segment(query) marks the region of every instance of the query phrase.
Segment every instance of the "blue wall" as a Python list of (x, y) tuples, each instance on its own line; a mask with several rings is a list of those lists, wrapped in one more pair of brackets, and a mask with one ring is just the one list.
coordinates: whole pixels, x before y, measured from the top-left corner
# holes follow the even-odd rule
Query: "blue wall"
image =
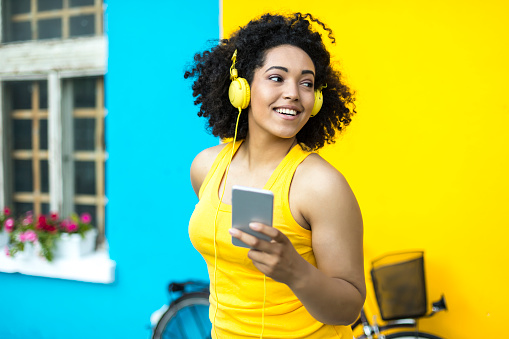
[(109, 0), (107, 10), (109, 48), (108, 71), (106, 78), (106, 95), (108, 114), (106, 121), (106, 139), (109, 156), (106, 169), (107, 213), (107, 235), (112, 259), (117, 263), (116, 278), (114, 284), (106, 285), (20, 275), (0, 273), (0, 338), (63, 338), (147, 338), (150, 332), (148, 328), (150, 314), (167, 301), (166, 287), (169, 281), (192, 278), (207, 279), (206, 267), (200, 255), (194, 251), (187, 234), (188, 220), (197, 201), (189, 182), (189, 167), (194, 156), (203, 148), (217, 144), (218, 140), (205, 132), (205, 120), (197, 118), (190, 87), (192, 82), (183, 80), (183, 70), (196, 52), (210, 45), (209, 39), (217, 39), (219, 35), (219, 2), (203, 0), (191, 2), (153, 0), (148, 2)]

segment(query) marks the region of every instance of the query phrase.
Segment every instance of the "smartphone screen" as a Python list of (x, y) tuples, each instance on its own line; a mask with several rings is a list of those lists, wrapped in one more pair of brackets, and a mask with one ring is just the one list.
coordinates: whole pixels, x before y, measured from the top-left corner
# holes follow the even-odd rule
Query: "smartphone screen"
[[(272, 192), (267, 190), (235, 185), (232, 189), (232, 227), (236, 228), (242, 231), (267, 241), (271, 241), (271, 238), (253, 230), (249, 227), (249, 223), (254, 222), (258, 222), (272, 227), (273, 209), (273, 203), (274, 197)], [(243, 242), (233, 237), (232, 238), (232, 243), (237, 246), (249, 248), (249, 246)]]

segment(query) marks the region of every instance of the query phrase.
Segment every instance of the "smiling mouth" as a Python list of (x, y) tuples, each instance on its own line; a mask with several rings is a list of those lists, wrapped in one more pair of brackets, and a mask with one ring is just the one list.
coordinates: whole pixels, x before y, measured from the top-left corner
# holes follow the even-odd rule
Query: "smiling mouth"
[(284, 108), (278, 108), (274, 110), (281, 114), (293, 116), (296, 116), (299, 112), (295, 110)]

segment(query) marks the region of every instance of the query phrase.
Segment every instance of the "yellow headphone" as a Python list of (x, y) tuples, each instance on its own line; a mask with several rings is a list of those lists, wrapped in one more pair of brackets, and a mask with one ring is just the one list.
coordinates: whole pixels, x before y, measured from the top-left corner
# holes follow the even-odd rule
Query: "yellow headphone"
[(314, 117), (320, 110), (323, 104), (323, 98), (322, 89), (326, 87), (326, 85), (322, 87), (319, 87), (321, 88), (315, 90), (314, 93), (315, 99), (314, 104), (310, 117)]
[[(250, 100), (251, 93), (249, 84), (246, 79), (238, 76), (238, 72), (235, 66), (237, 54), (237, 50), (236, 49), (231, 59), (232, 60), (232, 64), (230, 68), (230, 78), (232, 81), (229, 87), (229, 97), (230, 101), (234, 107), (240, 109), (244, 109), (248, 107)], [(323, 98), (322, 89), (327, 86), (314, 90), (314, 95), (315, 99), (313, 108), (310, 116), (313, 117), (319, 112), (323, 104)]]
[(240, 109), (244, 109), (248, 107), (250, 100), (251, 93), (250, 92), (250, 87), (246, 79), (238, 76), (238, 72), (235, 66), (237, 54), (237, 50), (236, 49), (231, 59), (232, 60), (232, 64), (230, 68), (230, 78), (232, 81), (229, 87), (229, 97), (230, 101), (234, 107)]

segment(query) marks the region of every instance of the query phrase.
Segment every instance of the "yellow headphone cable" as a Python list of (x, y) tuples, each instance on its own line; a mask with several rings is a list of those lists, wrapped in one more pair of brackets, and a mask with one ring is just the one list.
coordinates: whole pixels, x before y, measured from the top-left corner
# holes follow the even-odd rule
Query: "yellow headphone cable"
[[(238, 108), (239, 112), (236, 121), (235, 131), (233, 141), (232, 149), (226, 171), (224, 183), (219, 202), (216, 211), (214, 223), (214, 235), (213, 239), (214, 245), (214, 273), (213, 277), (214, 283), (214, 289), (216, 302), (216, 306), (214, 311), (213, 322), (213, 328), (215, 327), (215, 323), (219, 304), (217, 290), (216, 278), (217, 276), (217, 243), (216, 239), (217, 227), (217, 220), (219, 211), (223, 198), (226, 186), (229, 171), (231, 163), (234, 153), (238, 127), (238, 126), (242, 110), (240, 107)], [(260, 339), (263, 339), (264, 327), (264, 319), (266, 299), (266, 276), (264, 273), (264, 293), (262, 313), (262, 327), (260, 335)], [(215, 335), (217, 339), (217, 332)]]
[[(214, 288), (216, 303), (216, 307), (214, 312), (213, 321), (213, 329), (215, 326), (215, 322), (219, 303), (218, 299), (216, 279), (217, 273), (217, 243), (216, 239), (217, 227), (217, 220), (219, 211), (223, 198), (226, 186), (229, 171), (234, 152), (237, 135), (238, 126), (242, 110), (240, 107), (238, 108), (239, 112), (236, 121), (235, 131), (233, 141), (232, 149), (229, 160), (225, 175), (225, 179), (222, 191), (216, 212), (215, 216), (214, 225), (214, 234), (213, 238), (214, 246), (214, 256), (215, 254), (214, 263), (214, 273), (213, 277), (214, 281)], [(216, 337), (217, 339), (217, 332)]]

